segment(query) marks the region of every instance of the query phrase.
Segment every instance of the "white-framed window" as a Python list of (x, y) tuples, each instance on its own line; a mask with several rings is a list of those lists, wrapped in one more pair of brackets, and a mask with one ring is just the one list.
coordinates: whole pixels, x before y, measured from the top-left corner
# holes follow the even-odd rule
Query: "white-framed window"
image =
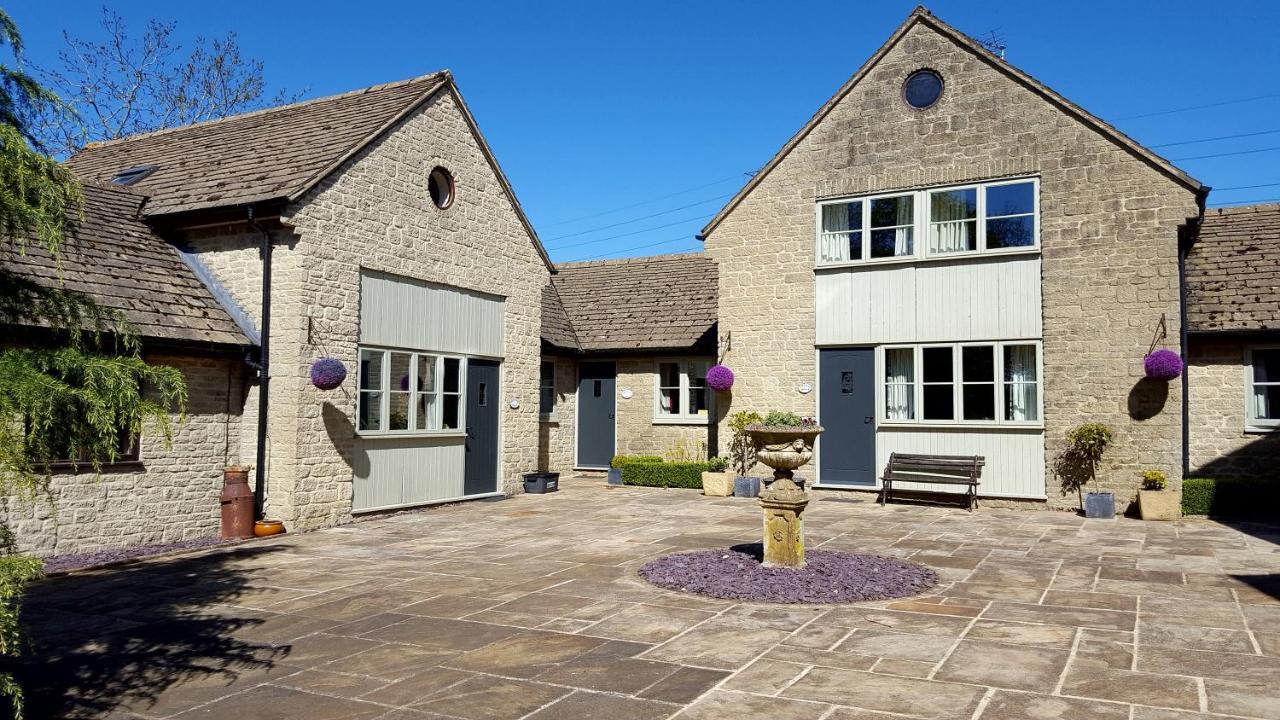
[(1246, 424), (1249, 429), (1270, 430), (1280, 427), (1280, 345), (1269, 347), (1251, 347), (1246, 349)]
[(357, 414), (357, 432), (363, 435), (456, 433), (464, 426), (463, 388), (466, 363), (464, 358), (433, 353), (385, 348), (361, 347), (359, 351)]
[(556, 399), (555, 380), (555, 363), (551, 361), (542, 361), (540, 367), (539, 392), (539, 412), (543, 419), (550, 418), (555, 408)]
[(881, 421), (890, 424), (925, 424), (1040, 425), (1042, 416), (1040, 342), (1028, 340), (954, 343), (935, 343), (883, 346), (879, 356)]
[(817, 263), (819, 267), (862, 263), (918, 260), (980, 254), (995, 254), (1033, 250), (1039, 246), (1039, 178), (1018, 178), (984, 183), (930, 188), (913, 191), (828, 200), (818, 202)]
[(707, 422), (709, 418), (709, 394), (705, 379), (706, 373), (711, 364), (708, 360), (685, 359), (673, 359), (657, 361), (655, 381), (655, 421), (684, 421)]

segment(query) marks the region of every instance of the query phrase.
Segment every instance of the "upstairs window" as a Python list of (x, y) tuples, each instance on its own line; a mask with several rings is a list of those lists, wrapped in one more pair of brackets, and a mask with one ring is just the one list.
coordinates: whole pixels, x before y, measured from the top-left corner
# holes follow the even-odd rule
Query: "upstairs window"
[(824, 266), (866, 262), (925, 259), (1026, 250), (1038, 246), (1038, 180), (1033, 178), (954, 187), (934, 188), (911, 192), (821, 202), (819, 216), (817, 265)]
[(1280, 347), (1254, 347), (1247, 350), (1247, 396), (1246, 423), (1248, 428), (1269, 430), (1280, 427)]
[(1039, 362), (1039, 343), (1030, 340), (992, 343), (938, 344), (885, 347), (881, 360), (881, 374), (883, 391), (882, 420), (891, 423), (985, 424), (1038, 424), (1040, 419)]
[(671, 360), (657, 362), (655, 420), (707, 422), (709, 416), (709, 396), (705, 378), (710, 362), (703, 360)]

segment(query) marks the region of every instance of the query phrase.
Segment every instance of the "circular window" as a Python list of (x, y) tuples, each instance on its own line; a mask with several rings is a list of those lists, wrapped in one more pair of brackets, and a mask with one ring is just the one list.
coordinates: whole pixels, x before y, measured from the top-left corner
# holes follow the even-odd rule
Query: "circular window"
[(923, 69), (914, 72), (907, 78), (903, 86), (903, 99), (911, 107), (920, 110), (930, 108), (938, 102), (943, 90), (943, 81), (941, 77), (935, 70)]
[(455, 191), (453, 178), (447, 169), (437, 166), (431, 172), (428, 179), (428, 189), (431, 200), (437, 207), (443, 209), (449, 207), (453, 202)]

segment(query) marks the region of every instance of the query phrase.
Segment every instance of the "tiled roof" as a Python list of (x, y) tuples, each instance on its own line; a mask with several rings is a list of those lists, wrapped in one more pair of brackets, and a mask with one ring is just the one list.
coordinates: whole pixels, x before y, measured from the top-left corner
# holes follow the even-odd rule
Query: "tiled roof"
[(580, 350), (581, 346), (579, 342), (555, 285), (550, 283), (543, 288), (542, 301), (542, 320), (541, 337), (544, 343), (560, 348), (571, 350)]
[(239, 345), (252, 344), (232, 318), (182, 260), (175, 248), (158, 236), (137, 217), (144, 196), (123, 188), (85, 183), (83, 217), (72, 224), (57, 261), (39, 243), (29, 243), (23, 256), (6, 246), (0, 253), (4, 268), (48, 287), (58, 286), (90, 295), (101, 306), (120, 310), (141, 337), (193, 342)]
[(554, 300), (558, 297), (578, 345), (576, 349), (588, 352), (689, 349), (706, 345), (714, 350), (717, 309), (717, 270), (713, 261), (703, 254), (683, 254), (561, 264), (552, 279), (553, 296), (544, 295), (544, 316), (543, 339), (562, 348), (568, 337), (555, 318)]
[(1186, 261), (1187, 318), (1189, 331), (1225, 331), (1280, 330), (1280, 203), (1207, 210), (1198, 237), (1188, 254)]
[(92, 145), (72, 155), (67, 164), (83, 178), (106, 182), (122, 170), (143, 165), (156, 165), (156, 170), (132, 186), (148, 194), (147, 216), (286, 198), (295, 199), (339, 164), (449, 81), (448, 72), (439, 72), (409, 80), (377, 86), (353, 92)]

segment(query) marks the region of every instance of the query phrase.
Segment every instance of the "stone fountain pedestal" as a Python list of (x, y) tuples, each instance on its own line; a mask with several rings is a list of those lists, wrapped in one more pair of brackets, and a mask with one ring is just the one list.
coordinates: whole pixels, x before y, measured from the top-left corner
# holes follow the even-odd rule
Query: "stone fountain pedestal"
[(809, 462), (813, 455), (813, 442), (823, 429), (816, 426), (787, 427), (754, 426), (747, 428), (757, 448), (756, 458), (763, 464), (774, 470), (774, 480), (760, 495), (759, 502), (763, 511), (763, 564), (767, 567), (803, 568), (805, 564), (802, 514), (810, 500), (810, 495), (793, 482), (793, 471)]

